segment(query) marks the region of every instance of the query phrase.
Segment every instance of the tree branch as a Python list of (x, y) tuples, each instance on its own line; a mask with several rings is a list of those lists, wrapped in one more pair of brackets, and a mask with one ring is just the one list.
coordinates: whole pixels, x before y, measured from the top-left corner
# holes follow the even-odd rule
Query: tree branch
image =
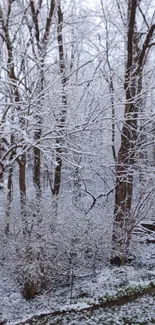
[(154, 32), (155, 28), (155, 24), (153, 24), (150, 28), (148, 32), (145, 40), (143, 44), (141, 52), (139, 56), (138, 63), (139, 68), (141, 68), (143, 64), (143, 62), (147, 48), (149, 48), (149, 45), (151, 44), (149, 44)]
[(52, 20), (55, 7), (55, 0), (51, 0), (50, 10), (49, 12), (49, 16), (47, 18), (46, 23), (45, 30), (42, 42), (44, 43), (46, 42), (48, 38), (51, 25)]
[(30, 4), (31, 10), (33, 21), (35, 28), (35, 36), (37, 41), (38, 47), (39, 45), (40, 38), (39, 34), (39, 30), (38, 15), (39, 11), (37, 11), (35, 10), (34, 1), (32, 0), (30, 0)]
[(138, 7), (138, 8), (141, 14), (148, 29), (149, 29), (149, 24), (148, 24), (145, 16), (139, 4)]

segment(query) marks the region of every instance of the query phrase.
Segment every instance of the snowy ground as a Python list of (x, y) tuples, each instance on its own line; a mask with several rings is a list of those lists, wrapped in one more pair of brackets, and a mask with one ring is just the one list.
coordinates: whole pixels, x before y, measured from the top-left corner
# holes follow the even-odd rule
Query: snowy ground
[[(106, 267), (95, 276), (83, 277), (74, 280), (73, 287), (66, 287), (56, 290), (52, 290), (48, 293), (43, 293), (42, 295), (38, 296), (31, 300), (27, 301), (23, 298), (18, 288), (15, 283), (1, 274), (0, 291), (0, 320), (6, 320), (8, 325), (19, 324), (23, 321), (30, 318), (34, 315), (44, 313), (48, 313), (65, 308), (76, 308), (76, 306), (88, 306), (88, 304), (94, 303), (100, 297), (101, 297), (107, 293), (114, 293), (120, 288), (131, 286), (133, 287), (139, 284), (143, 285), (155, 279), (155, 268), (152, 264), (151, 270), (149, 270), (145, 267), (141, 268), (139, 267), (127, 266), (119, 268), (116, 267), (112, 268)], [(99, 311), (93, 312), (93, 315), (85, 315), (78, 313), (77, 316), (70, 314), (62, 319), (50, 319), (50, 323), (43, 323), (46, 324), (78, 324), (82, 325), (91, 324), (140, 324), (138, 323), (124, 323), (120, 321), (121, 317), (128, 317), (126, 318), (137, 317), (138, 310), (142, 309), (144, 321), (151, 314), (155, 323), (155, 312), (153, 306), (155, 303), (155, 297), (144, 297), (129, 305), (130, 309), (127, 307), (116, 307), (109, 310)], [(36, 324), (42, 324), (40, 321)], [(148, 313), (144, 313), (146, 309)], [(153, 313), (149, 313), (151, 309)], [(99, 319), (97, 323), (95, 319)], [(28, 325), (32, 323), (27, 322)], [(146, 307), (144, 304), (146, 301)]]
[(50, 317), (45, 317), (40, 320), (37, 319), (32, 322), (26, 322), (26, 325), (36, 325), (34, 324), (41, 325), (53, 325), (57, 324), (62, 325), (115, 325), (137, 325), (139, 324), (144, 325), (148, 325), (155, 324), (155, 296), (145, 296), (131, 303), (118, 307), (114, 307), (110, 309), (108, 308), (103, 309), (101, 308), (90, 313), (88, 312), (69, 313), (64, 316)]
[(155, 296), (149, 296), (143, 297), (128, 305), (95, 311), (91, 314), (79, 313), (74, 314), (70, 313), (62, 317), (53, 318), (51, 317), (43, 320), (30, 322), (28, 320), (35, 315), (39, 315), (43, 313), (51, 313), (59, 310), (86, 306), (97, 302), (99, 298), (104, 296), (106, 293), (115, 294), (119, 288), (132, 287), (139, 285), (146, 285), (151, 281), (155, 281), (155, 244), (139, 244), (136, 251), (136, 261), (131, 265), (118, 268), (105, 266), (102, 270), (98, 270), (96, 274), (88, 273), (84, 275), (74, 272), (74, 276), (73, 283), (69, 286), (60, 286), (56, 288), (52, 288), (49, 292), (45, 292), (28, 301), (23, 298), (17, 284), (4, 271), (2, 267), (0, 270), (0, 323), (5, 320), (7, 325), (20, 324), (27, 319), (27, 325), (40, 324), (48, 325), (59, 324), (79, 325), (114, 324), (155, 324), (155, 308), (152, 306), (155, 305)]

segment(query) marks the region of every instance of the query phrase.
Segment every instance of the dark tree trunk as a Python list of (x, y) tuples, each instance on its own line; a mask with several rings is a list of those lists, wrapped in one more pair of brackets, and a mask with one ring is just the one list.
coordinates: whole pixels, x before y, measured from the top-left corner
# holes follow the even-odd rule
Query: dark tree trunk
[(138, 0), (128, 0), (128, 21), (127, 44), (127, 59), (125, 77), (125, 85), (126, 100), (124, 116), (124, 121), (121, 136), (121, 142), (116, 165), (116, 180), (115, 195), (114, 218), (114, 222), (112, 240), (112, 246), (111, 263), (119, 258), (120, 264), (124, 264), (128, 256), (128, 252), (133, 226), (133, 221), (131, 213), (132, 198), (133, 192), (133, 172), (135, 160), (135, 156), (137, 145), (137, 131), (138, 129), (137, 124), (138, 112), (141, 107), (142, 73), (151, 38), (155, 29), (155, 25), (152, 25), (149, 30), (141, 50), (139, 49), (138, 42), (136, 38), (136, 12), (138, 5)]
[[(63, 130), (66, 117), (67, 97), (65, 90), (67, 80), (65, 74), (65, 60), (64, 56), (63, 37), (62, 33), (63, 21), (63, 15), (60, 4), (59, 3), (57, 12), (58, 16), (57, 38), (58, 42), (59, 60), (59, 64), (61, 77), (62, 91), (62, 102), (63, 106), (61, 111), (60, 114), (59, 123), (60, 127), (60, 135), (62, 134), (63, 136)], [(58, 196), (60, 191), (61, 180), (62, 166), (62, 144), (63, 140), (61, 138), (57, 140), (56, 157), (56, 161), (57, 165), (55, 169), (54, 179), (54, 183), (53, 192), (54, 196)]]
[[(36, 190), (36, 193), (39, 198), (41, 195), (41, 153), (39, 148), (38, 147), (34, 147), (34, 170), (33, 179)], [(41, 137), (41, 129), (40, 131), (36, 131), (35, 136), (35, 140), (39, 140)]]
[(126, 104), (125, 106), (124, 121), (121, 136), (121, 144), (119, 149), (117, 162), (116, 169), (116, 183), (115, 196), (114, 219), (114, 225), (112, 239), (112, 262), (116, 257), (120, 257), (120, 264), (124, 264), (126, 259), (127, 251), (126, 251), (129, 245), (130, 239), (130, 227), (131, 215), (130, 217), (132, 199), (133, 181), (133, 175), (134, 151), (136, 138), (137, 124), (137, 110), (135, 102), (135, 85), (133, 71), (134, 66), (133, 65), (133, 44), (135, 24), (137, 4), (137, 0), (133, 1), (129, 1), (129, 6), (128, 8), (129, 18), (127, 40), (127, 61), (125, 77)]
[[(40, 76), (39, 77), (39, 82), (38, 86), (39, 90), (38, 93), (42, 93), (44, 88), (44, 58), (48, 41), (49, 33), (50, 35), (50, 30), (54, 13), (55, 5), (55, 1), (51, 1), (50, 4), (47, 16), (45, 20), (45, 28), (43, 32), (43, 36), (42, 37), (42, 32), (40, 29), (38, 15), (39, 17), (41, 7), (42, 5), (42, 1), (39, 1), (37, 6), (33, 0), (30, 0), (30, 7), (33, 21), (33, 25), (35, 32), (35, 38), (38, 51), (40, 58), (38, 66)], [(34, 166), (33, 179), (36, 190), (37, 197), (40, 198), (41, 194), (41, 153), (40, 149), (37, 145), (35, 146), (34, 147)], [(42, 102), (42, 98), (40, 98), (40, 100), (38, 104), (39, 105), (39, 109), (35, 114), (35, 118), (37, 122), (37, 128), (35, 132), (34, 138), (38, 143), (38, 145), (41, 139), (42, 131), (41, 124), (42, 126), (42, 121), (41, 112), (43, 104)], [(30, 29), (30, 33), (31, 33), (31, 29), (29, 25), (28, 28)]]
[[(62, 150), (60, 146), (56, 151), (56, 161), (57, 165), (55, 169), (55, 173), (54, 177), (55, 175), (54, 181), (53, 194), (54, 196), (58, 196), (59, 194), (61, 181), (61, 177), (62, 161), (61, 154)], [(58, 142), (58, 147), (59, 145), (61, 146), (61, 144), (59, 140)]]
[(21, 213), (22, 215), (25, 214), (25, 210), (26, 196), (26, 154), (23, 154), (19, 160), (18, 158), (19, 168), (19, 181), (20, 195), (21, 209)]
[(12, 178), (13, 176), (13, 168), (12, 165), (9, 169), (8, 174), (8, 176), (7, 190), (8, 190), (7, 196), (7, 200), (6, 215), (6, 220), (5, 233), (8, 234), (10, 230), (10, 214), (11, 206), (12, 198), (13, 182)]

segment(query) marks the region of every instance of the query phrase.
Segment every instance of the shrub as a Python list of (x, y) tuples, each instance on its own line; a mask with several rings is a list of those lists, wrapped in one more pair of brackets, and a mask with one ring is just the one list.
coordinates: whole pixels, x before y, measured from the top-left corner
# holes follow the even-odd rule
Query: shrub
[(33, 298), (39, 293), (37, 289), (37, 286), (35, 282), (31, 281), (28, 279), (29, 280), (25, 280), (25, 281), (21, 287), (21, 292), (23, 297), (27, 300), (29, 300)]

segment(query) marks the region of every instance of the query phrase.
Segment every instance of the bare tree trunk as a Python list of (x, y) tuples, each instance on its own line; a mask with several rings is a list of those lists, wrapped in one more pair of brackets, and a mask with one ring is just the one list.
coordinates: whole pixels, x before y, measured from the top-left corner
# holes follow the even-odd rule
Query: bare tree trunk
[(12, 178), (13, 174), (13, 168), (12, 165), (9, 169), (8, 174), (8, 176), (7, 190), (8, 190), (7, 196), (7, 200), (6, 215), (6, 221), (5, 232), (7, 235), (10, 231), (10, 212), (11, 208), (12, 196), (13, 182)]
[[(10, 36), (9, 23), (12, 1), (9, 0), (9, 7), (8, 14), (6, 22), (3, 15), (3, 11), (0, 5), (0, 15), (2, 27), (3, 32), (5, 36), (5, 41), (7, 49), (7, 53), (8, 73), (8, 78), (12, 81), (11, 91), (11, 95), (16, 105), (16, 109), (19, 113), (21, 109), (21, 108), (19, 104), (20, 100), (20, 94), (18, 86), (18, 79), (15, 70), (14, 61), (14, 57), (13, 44), (12, 44)], [(19, 181), (21, 204), (21, 211), (23, 211), (23, 208), (25, 204), (26, 193), (25, 176), (26, 154), (24, 153), (21, 155), (21, 159), (17, 158), (17, 160), (19, 164)], [(19, 122), (22, 129), (26, 128), (25, 127), (25, 122), (22, 116), (19, 117)], [(11, 190), (12, 177), (12, 171), (10, 168), (10, 173), (8, 181), (8, 185)], [(11, 140), (11, 145), (16, 143), (17, 140), (13, 134), (12, 133)], [(10, 162), (13, 157), (15, 153), (15, 150), (11, 150), (10, 157)], [(10, 201), (11, 195), (11, 191), (10, 190), (9, 199)], [(13, 118), (14, 120), (14, 116), (13, 114)]]
[(131, 209), (133, 190), (133, 172), (135, 160), (135, 156), (137, 145), (137, 122), (138, 114), (141, 104), (142, 76), (143, 67), (150, 41), (152, 37), (155, 27), (155, 25), (152, 25), (149, 30), (141, 50), (137, 50), (135, 45), (136, 17), (136, 12), (138, 5), (138, 1), (128, 0), (128, 18), (129, 16), (127, 39), (127, 60), (125, 76), (125, 84), (126, 100), (124, 116), (124, 121), (121, 136), (121, 143), (118, 155), (116, 167), (116, 182), (115, 195), (114, 218), (114, 222), (112, 240), (112, 247), (111, 264), (124, 264), (126, 260), (131, 237), (131, 231), (133, 227), (133, 222), (131, 214)]
[[(41, 196), (41, 152), (39, 147), (38, 146), (34, 146), (34, 168), (33, 179), (36, 191), (36, 194), (39, 199)], [(42, 98), (40, 98), (39, 103), (38, 102), (39, 107), (37, 110), (35, 118), (37, 122), (37, 124), (34, 136), (34, 140), (37, 142), (41, 139), (42, 131), (42, 126), (41, 128), (42, 122), (42, 118), (40, 115), (40, 111), (41, 113), (43, 103), (42, 102)], [(44, 92), (43, 91), (44, 85), (44, 74), (43, 70), (44, 66), (44, 58), (41, 58), (41, 64), (39, 76), (39, 80), (38, 93)]]
[(62, 159), (61, 155), (62, 151), (61, 144), (60, 140), (57, 140), (57, 144), (58, 148), (56, 150), (56, 161), (57, 165), (55, 169), (54, 179), (54, 183), (53, 192), (54, 196), (58, 196), (59, 194), (61, 181), (61, 177), (62, 163)]
[[(36, 190), (37, 197), (40, 197), (41, 195), (41, 153), (39, 148), (38, 147), (34, 147), (34, 170), (33, 179)], [(39, 140), (41, 137), (41, 130), (39, 130), (35, 132), (35, 140)]]
[[(39, 147), (38, 146), (34, 146), (34, 168), (33, 179), (36, 191), (36, 194), (39, 199), (41, 196), (41, 152)], [(40, 115), (40, 111), (41, 113), (43, 102), (42, 104), (42, 99), (41, 97), (38, 104), (39, 106), (39, 110), (38, 108), (36, 114), (35, 118), (37, 122), (37, 124), (34, 136), (34, 139), (37, 143), (40, 139), (41, 141), (42, 130), (42, 126), (41, 128), (42, 122), (42, 118)], [(44, 86), (44, 71), (43, 73), (44, 65), (44, 58), (41, 58), (41, 64), (39, 76), (39, 80), (38, 93), (41, 92), (39, 93), (43, 92)]]
[[(33, 0), (29, 0), (30, 2), (31, 16), (32, 14), (33, 23), (35, 32), (35, 36), (36, 44), (38, 52), (36, 56), (36, 60), (39, 56), (38, 67), (39, 71), (40, 69), (39, 81), (38, 86), (39, 84), (39, 93), (43, 92), (44, 86), (44, 70), (43, 72), (44, 64), (44, 56), (46, 51), (47, 43), (54, 14), (55, 4), (55, 0), (51, 1), (50, 4), (49, 11), (47, 15), (47, 17), (45, 21), (45, 28), (42, 36), (42, 31), (40, 30), (39, 23), (39, 16), (41, 9), (42, 5), (42, 1), (38, 1), (37, 5)], [(39, 147), (38, 146), (34, 146), (34, 170), (33, 179), (36, 190), (37, 197), (40, 198), (41, 194), (41, 152)], [(35, 116), (37, 123), (37, 128), (35, 131), (34, 139), (38, 142), (41, 139), (42, 131), (41, 127), (42, 123), (42, 118), (40, 112), (41, 108), (43, 104), (41, 100), (40, 100), (38, 104), (39, 104), (39, 108), (38, 112), (36, 112)], [(28, 25), (28, 27), (30, 31), (31, 34), (31, 29)]]
[[(10, 220), (9, 222), (10, 218), (11, 204), (13, 197), (13, 167), (12, 165), (9, 167), (8, 174), (7, 191), (8, 191), (7, 194), (7, 201), (6, 216), (6, 220), (5, 233), (8, 234), (10, 230)], [(14, 151), (12, 151), (10, 157), (10, 161), (11, 161), (14, 155)], [(13, 139), (14, 139), (13, 135), (11, 135), (11, 144), (13, 144)]]
[[(2, 163), (0, 163), (0, 187), (3, 188), (4, 176), (4, 167)], [(0, 160), (2, 157), (2, 143), (0, 143)]]
[[(58, 22), (57, 33), (59, 57), (59, 62), (61, 78), (62, 88), (62, 101), (63, 107), (60, 113), (59, 126), (60, 124), (60, 135), (63, 134), (63, 129), (66, 117), (67, 97), (65, 90), (67, 80), (65, 74), (65, 62), (64, 55), (63, 38), (62, 34), (63, 20), (63, 15), (60, 4), (59, 3), (57, 12), (58, 16)], [(61, 137), (57, 140), (56, 155), (56, 161), (57, 165), (55, 169), (54, 182), (53, 192), (54, 196), (58, 196), (59, 194), (61, 182), (62, 161), (62, 141)]]
[(20, 195), (21, 211), (22, 214), (25, 214), (25, 210), (26, 196), (26, 154), (23, 154), (19, 160), (18, 158), (19, 168), (19, 181)]
[(112, 263), (118, 258), (120, 258), (120, 264), (124, 264), (125, 262), (127, 251), (126, 253), (126, 248), (128, 247), (130, 239), (129, 235), (130, 215), (132, 198), (133, 182), (133, 168), (132, 168), (134, 160), (134, 150), (136, 138), (137, 122), (137, 110), (135, 106), (135, 99), (134, 97), (135, 93), (134, 76), (132, 75), (133, 71), (133, 43), (134, 33), (136, 14), (137, 5), (137, 1), (129, 1), (128, 11), (129, 15), (128, 33), (127, 54), (127, 62), (125, 80), (126, 101), (123, 126), (121, 136), (121, 145), (118, 154), (116, 169), (116, 184), (115, 195), (114, 218), (114, 225), (112, 239)]
[[(62, 136), (66, 113), (67, 97), (65, 91), (66, 82), (65, 71), (64, 57), (63, 38), (62, 34), (63, 20), (63, 15), (61, 9), (60, 2), (57, 7), (57, 15), (58, 19), (57, 32), (58, 47), (59, 55), (59, 63), (61, 79), (62, 89), (62, 100), (63, 108), (60, 113), (60, 116), (58, 120), (59, 126), (59, 130), (60, 138), (56, 140), (56, 151), (55, 149), (56, 157), (56, 167), (54, 173), (54, 178), (53, 187), (50, 185), (53, 196), (58, 197), (60, 190), (61, 179), (62, 163)], [(35, 37), (39, 55), (41, 59), (41, 70), (40, 84), (42, 89), (39, 90), (43, 91), (43, 73), (44, 55), (47, 44), (48, 39), (54, 13), (55, 5), (55, 1), (51, 1), (51, 3), (49, 11), (49, 15), (46, 20), (45, 24), (45, 28), (43, 36), (40, 32), (39, 27), (39, 22), (38, 18), (40, 10), (41, 3), (36, 6), (33, 0), (30, 0), (30, 5), (31, 11), (35, 32)], [(36, 145), (34, 148), (34, 182), (38, 196), (42, 195), (41, 194), (41, 182), (40, 178), (41, 174), (40, 172), (41, 164), (41, 155), (40, 150)], [(41, 138), (41, 119), (39, 114), (36, 114), (36, 120), (38, 120), (37, 124), (38, 130), (35, 131), (35, 140), (38, 142)]]

